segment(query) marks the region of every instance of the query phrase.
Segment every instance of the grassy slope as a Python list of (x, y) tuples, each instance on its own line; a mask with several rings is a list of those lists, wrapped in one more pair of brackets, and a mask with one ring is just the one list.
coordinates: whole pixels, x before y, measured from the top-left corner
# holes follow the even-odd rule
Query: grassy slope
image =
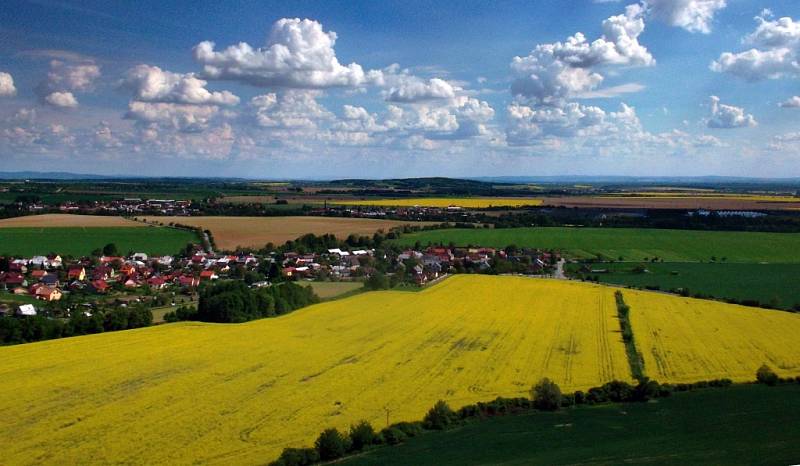
[(346, 293), (350, 293), (363, 288), (364, 286), (363, 282), (299, 282), (300, 285), (305, 286), (310, 286), (321, 299), (328, 299), (337, 297)]
[[(601, 282), (638, 287), (659, 286), (661, 290), (688, 288), (691, 293), (700, 293), (718, 298), (753, 299), (766, 304), (777, 298), (779, 306), (789, 308), (800, 303), (800, 264), (752, 264), (730, 263), (605, 263), (589, 265), (595, 269), (606, 269), (610, 273), (589, 273), (592, 277), (597, 276)], [(647, 269), (649, 273), (633, 273), (633, 269), (641, 265)], [(568, 270), (578, 270), (581, 266), (577, 264), (568, 264)]]
[(613, 464), (796, 464), (800, 459), (800, 423), (795, 421), (800, 414), (800, 385), (770, 387), (751, 385), (679, 394), (653, 403), (581, 407), (556, 413), (536, 413), (528, 415), (503, 417), (477, 422), (449, 432), (426, 434), (399, 446), (382, 448), (343, 462), (349, 465), (438, 465), (487, 464), (500, 465)]
[(80, 227), (54, 227), (50, 228), (0, 228), (0, 254), (7, 254), (29, 256), (54, 252), (59, 254), (76, 256), (87, 255), (94, 249), (100, 248), (109, 243), (115, 243), (120, 253), (125, 254), (130, 251), (143, 252), (154, 255), (175, 254), (189, 242), (199, 241), (194, 233), (170, 228), (110, 227), (84, 228)]
[(417, 241), (425, 244), (429, 242), (462, 245), (469, 244), (496, 247), (503, 247), (512, 244), (522, 247), (552, 248), (564, 250), (577, 257), (594, 257), (599, 253), (615, 259), (621, 256), (626, 260), (642, 260), (655, 255), (667, 261), (682, 262), (709, 260), (711, 256), (726, 257), (728, 262), (755, 262), (800, 263), (800, 234), (745, 232), (700, 231), (643, 229), (579, 228), (554, 227), (550, 228), (477, 229), (455, 229), (435, 230), (404, 235), (398, 241), (405, 245), (412, 245)]

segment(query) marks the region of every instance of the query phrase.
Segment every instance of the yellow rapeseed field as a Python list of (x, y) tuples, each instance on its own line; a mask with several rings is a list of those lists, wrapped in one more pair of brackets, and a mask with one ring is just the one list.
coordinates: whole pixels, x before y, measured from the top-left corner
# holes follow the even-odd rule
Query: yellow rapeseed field
[(631, 308), (631, 320), (637, 348), (643, 354), (646, 375), (660, 382), (688, 382), (726, 377), (736, 381), (752, 381), (759, 366), (766, 363), (782, 376), (800, 376), (800, 316), (782, 311), (766, 310), (711, 301), (626, 290), (623, 294), (626, 302)]
[(542, 204), (544, 200), (535, 198), (493, 197), (477, 197), (473, 198), (416, 198), (394, 199), (352, 200), (333, 201), (333, 203), (344, 205), (377, 206), (392, 207), (412, 207), (416, 206), (425, 207), (436, 207), (443, 208), (450, 207), (473, 208), (507, 207), (537, 206)]
[(454, 407), (499, 396), (527, 396), (530, 386), (544, 376), (552, 377), (565, 390), (585, 389), (613, 379), (632, 380), (620, 335), (612, 288), (553, 280), (460, 275), (420, 292), (375, 292), (310, 307), (282, 317), (241, 324), (183, 323), (0, 348), (0, 464), (264, 464), (275, 458), (284, 446), (310, 446), (319, 431), (330, 426), (345, 428), (363, 418), (382, 429), (388, 421), (418, 420), (437, 399), (445, 399)]

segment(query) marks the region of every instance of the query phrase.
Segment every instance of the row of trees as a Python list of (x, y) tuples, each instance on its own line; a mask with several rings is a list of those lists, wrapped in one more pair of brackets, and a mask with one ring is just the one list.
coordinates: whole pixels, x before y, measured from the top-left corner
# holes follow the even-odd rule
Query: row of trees
[(153, 318), (151, 310), (148, 306), (142, 304), (123, 308), (116, 308), (97, 311), (91, 314), (86, 314), (80, 311), (73, 311), (69, 319), (53, 318), (38, 315), (34, 316), (0, 317), (0, 343), (5, 345), (24, 343), (82, 335), (144, 327), (151, 325)]
[(530, 398), (498, 398), (489, 402), (481, 402), (454, 410), (444, 401), (437, 401), (420, 422), (396, 422), (378, 432), (365, 420), (351, 426), (349, 432), (341, 432), (334, 428), (324, 429), (311, 448), (286, 448), (272, 466), (302, 466), (333, 461), (348, 455), (355, 454), (371, 447), (382, 445), (394, 445), (427, 431), (442, 431), (473, 420), (502, 415), (517, 414), (534, 411), (552, 411), (580, 404), (643, 402), (656, 398), (670, 396), (673, 392), (709, 388), (720, 388), (730, 386), (732, 382), (728, 378), (690, 384), (666, 385), (644, 378), (636, 386), (620, 381), (612, 381), (602, 386), (563, 395), (560, 386), (545, 377), (530, 389)]

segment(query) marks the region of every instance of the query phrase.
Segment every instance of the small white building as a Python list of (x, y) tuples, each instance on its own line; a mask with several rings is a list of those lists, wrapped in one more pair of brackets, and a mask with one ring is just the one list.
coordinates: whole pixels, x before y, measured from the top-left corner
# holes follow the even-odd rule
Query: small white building
[(35, 308), (32, 304), (23, 304), (18, 307), (17, 311), (17, 315), (26, 316), (36, 316), (37, 312)]
[(50, 260), (45, 256), (35, 256), (30, 260), (30, 264), (38, 266), (42, 268), (46, 268), (50, 267)]

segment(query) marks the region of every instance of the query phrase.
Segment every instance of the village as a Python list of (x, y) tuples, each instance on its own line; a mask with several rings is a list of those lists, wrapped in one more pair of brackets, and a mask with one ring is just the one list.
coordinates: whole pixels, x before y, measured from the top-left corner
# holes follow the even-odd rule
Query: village
[[(45, 256), (0, 258), (0, 315), (32, 316), (42, 314), (67, 318), (74, 309), (51, 305), (71, 295), (74, 308), (87, 309), (98, 303), (125, 306), (133, 302), (164, 302), (146, 298), (165, 292), (184, 298), (167, 299), (170, 303), (194, 301), (197, 289), (205, 282), (220, 280), (241, 280), (254, 289), (285, 281), (311, 282), (318, 281), (361, 282), (378, 273), (391, 278), (392, 282), (423, 286), (449, 273), (520, 273), (534, 275), (549, 274), (560, 256), (556, 253), (533, 250), (514, 250), (477, 247), (472, 248), (432, 247), (418, 249), (329, 248), (318, 252), (275, 251), (262, 255), (252, 253), (218, 254), (195, 250), (189, 255), (151, 257), (144, 253), (134, 253), (127, 256), (107, 255), (67, 259), (55, 254)], [(104, 248), (107, 252), (115, 250), (111, 243)], [(58, 309), (58, 316), (46, 310)]]

